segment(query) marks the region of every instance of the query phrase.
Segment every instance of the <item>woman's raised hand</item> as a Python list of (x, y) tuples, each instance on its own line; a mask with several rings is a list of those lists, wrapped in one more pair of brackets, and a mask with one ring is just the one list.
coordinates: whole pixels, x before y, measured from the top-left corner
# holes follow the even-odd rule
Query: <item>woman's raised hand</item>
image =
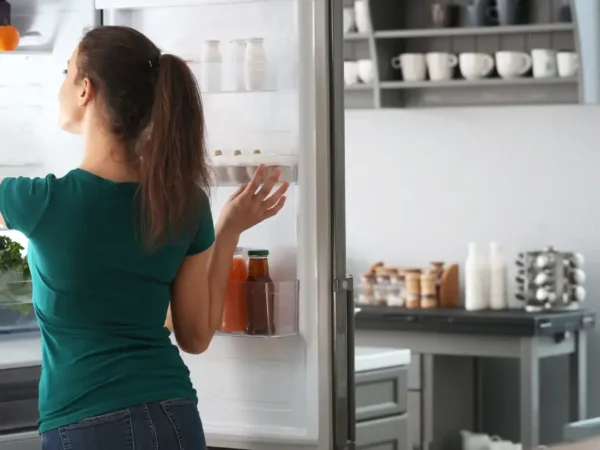
[(273, 190), (278, 183), (282, 170), (278, 167), (270, 168), (260, 165), (249, 183), (240, 187), (229, 199), (221, 212), (220, 221), (220, 226), (227, 231), (239, 234), (248, 229), (275, 215), (283, 208), (286, 199), (285, 194), (289, 187), (289, 183), (285, 182), (280, 184), (277, 189)]

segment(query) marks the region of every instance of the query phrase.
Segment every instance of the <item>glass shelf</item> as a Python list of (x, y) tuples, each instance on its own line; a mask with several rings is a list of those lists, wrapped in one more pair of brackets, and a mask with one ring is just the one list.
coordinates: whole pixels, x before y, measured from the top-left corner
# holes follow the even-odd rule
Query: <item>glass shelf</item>
[[(239, 299), (237, 315), (234, 315), (238, 326), (229, 323), (229, 331), (221, 330), (217, 332), (218, 335), (253, 338), (280, 338), (298, 335), (298, 326), (299, 308), (298, 304), (299, 288), (298, 280), (266, 283), (250, 282), (230, 282), (228, 288), (228, 295), (232, 296), (225, 301), (233, 299), (236, 294), (244, 298)], [(226, 303), (224, 318), (229, 314), (227, 308), (231, 306)]]
[[(7, 281), (0, 279), (0, 334), (25, 333), (38, 330), (39, 329), (35, 315), (32, 300), (32, 285), (31, 281)], [(0, 278), (17, 279), (18, 275), (6, 274), (2, 274)]]
[(237, 156), (225, 155), (217, 156), (213, 156), (212, 162), (215, 172), (215, 181), (218, 186), (237, 186), (243, 184), (248, 183), (260, 164), (264, 164), (268, 167), (279, 167), (281, 171), (280, 181), (293, 184), (297, 183), (298, 178), (297, 169), (297, 157), (293, 155), (263, 154), (259, 155), (246, 155), (242, 154)]

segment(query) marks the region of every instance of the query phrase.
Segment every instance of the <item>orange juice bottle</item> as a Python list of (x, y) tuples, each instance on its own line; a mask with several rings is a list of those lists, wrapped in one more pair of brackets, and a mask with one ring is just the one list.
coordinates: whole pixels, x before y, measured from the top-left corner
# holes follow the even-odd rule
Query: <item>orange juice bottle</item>
[(238, 247), (234, 255), (230, 270), (229, 279), (226, 294), (223, 316), (222, 320), (221, 331), (232, 333), (244, 333), (247, 323), (247, 310), (244, 285), (248, 275), (247, 265), (242, 252)]

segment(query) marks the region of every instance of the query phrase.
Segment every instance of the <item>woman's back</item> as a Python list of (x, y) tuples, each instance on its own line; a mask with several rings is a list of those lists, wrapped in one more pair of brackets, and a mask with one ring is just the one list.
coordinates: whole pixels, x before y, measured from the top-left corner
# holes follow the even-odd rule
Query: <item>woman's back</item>
[[(44, 432), (82, 419), (144, 402), (160, 401), (169, 398), (196, 398), (187, 370), (170, 338), (164, 323), (171, 297), (170, 287), (184, 258), (188, 255), (205, 251), (214, 242), (214, 230), (208, 202), (202, 206), (194, 233), (185, 233), (153, 251), (149, 249), (140, 230), (139, 214), (135, 207), (138, 185), (134, 183), (115, 183), (77, 168), (58, 180), (51, 175), (43, 179), (6, 179), (0, 187), (1, 209), (10, 212), (5, 218), (8, 225), (25, 233), (29, 238), (29, 258), (34, 288), (34, 303), (41, 330), (44, 368), (40, 385), (40, 431)], [(10, 203), (12, 199), (20, 199), (25, 192), (29, 192), (27, 208), (20, 209)]]

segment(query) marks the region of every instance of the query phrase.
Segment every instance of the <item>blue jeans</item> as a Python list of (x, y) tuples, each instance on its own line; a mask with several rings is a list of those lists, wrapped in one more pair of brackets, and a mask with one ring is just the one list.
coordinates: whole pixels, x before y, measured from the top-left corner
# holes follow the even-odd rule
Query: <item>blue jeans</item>
[(146, 404), (86, 419), (42, 434), (42, 450), (206, 450), (206, 446), (204, 434), (196, 403), (187, 399), (176, 399), (162, 402)]

